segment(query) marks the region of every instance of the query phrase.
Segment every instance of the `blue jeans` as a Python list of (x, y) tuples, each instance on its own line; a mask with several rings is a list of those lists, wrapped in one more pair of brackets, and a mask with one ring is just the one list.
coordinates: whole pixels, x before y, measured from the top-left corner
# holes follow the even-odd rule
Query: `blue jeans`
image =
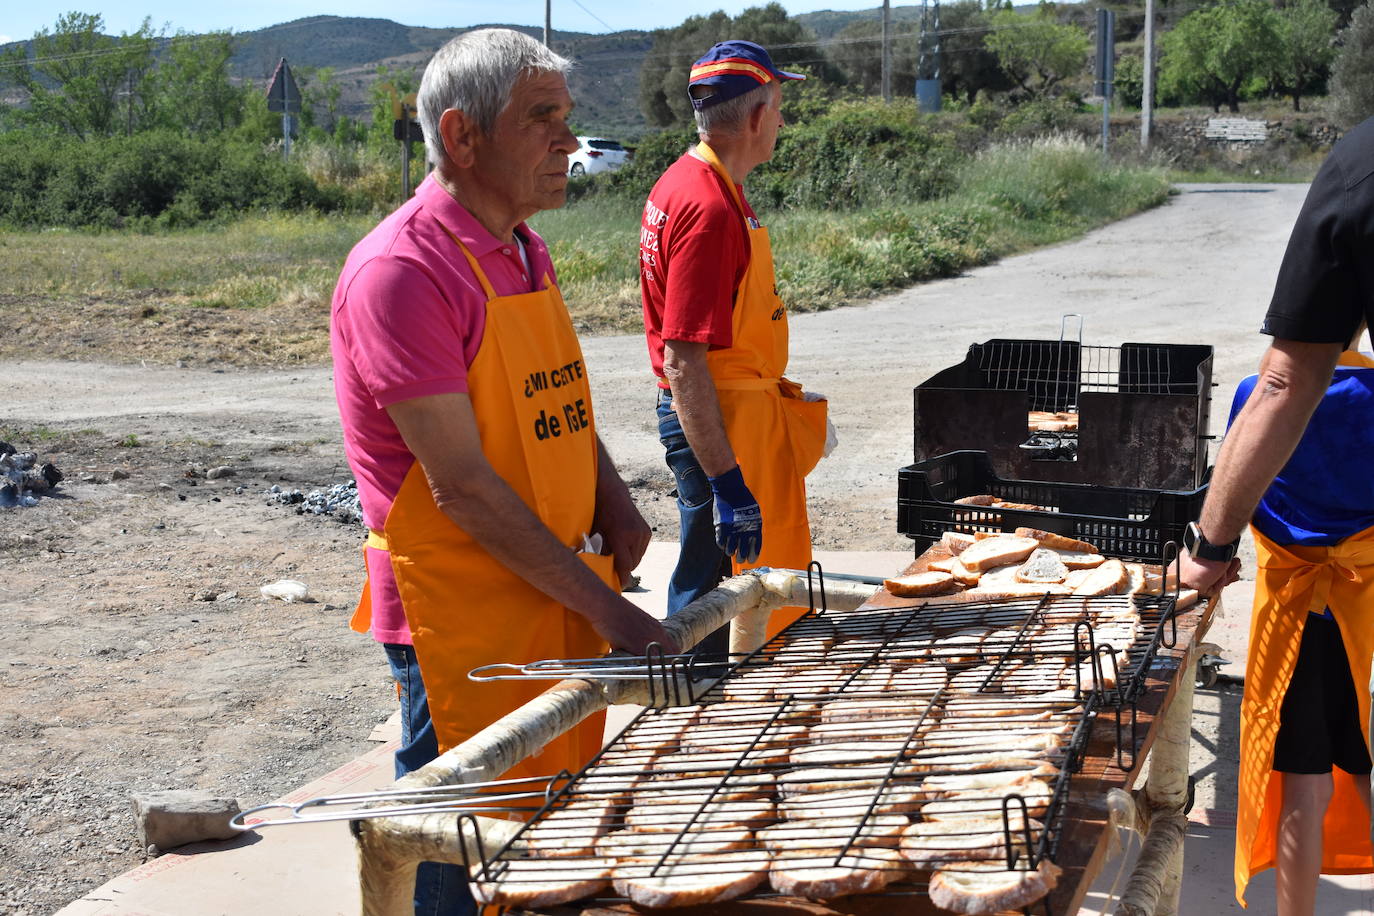
[[(716, 542), (713, 514), (713, 497), (707, 477), (689, 446), (676, 412), (672, 410), (672, 393), (659, 388), (657, 411), (659, 436), (665, 450), (665, 460), (675, 479), (680, 526), (680, 552), (678, 561), (670, 580), (667, 599), (667, 614), (671, 617), (688, 604), (715, 588), (731, 571), (729, 558)], [(728, 650), (728, 625), (710, 634), (691, 651), (699, 657), (724, 657)]]
[[(401, 744), (395, 754), (395, 771), (397, 779), (438, 757), (438, 742), (428, 708), (426, 692), (413, 646), (398, 644), (383, 644), (392, 674), (398, 685), (402, 722)], [(479, 911), (469, 889), (467, 879), (461, 866), (446, 863), (422, 862), (417, 869), (414, 899), (415, 916), (474, 916)]]

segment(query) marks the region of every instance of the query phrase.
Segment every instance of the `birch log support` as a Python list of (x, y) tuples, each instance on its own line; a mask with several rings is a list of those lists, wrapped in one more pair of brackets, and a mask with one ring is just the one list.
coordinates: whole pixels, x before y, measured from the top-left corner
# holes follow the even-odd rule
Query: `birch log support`
[[(647, 702), (647, 689), (633, 681), (563, 681), (425, 766), (395, 782), (396, 789), (465, 784), (495, 779), (519, 761), (539, 751), (547, 742), (610, 704)], [(420, 861), (463, 862), (463, 845), (468, 843), (468, 862), (476, 859), (475, 837), (460, 835), (451, 814), (400, 818), (379, 818), (353, 822), (359, 853), (363, 916), (401, 916), (410, 912), (415, 868)], [(664, 623), (668, 632), (686, 648), (742, 613), (766, 607), (763, 622), (774, 607), (807, 603), (805, 579), (777, 573), (764, 577), (748, 574), (731, 578)], [(481, 844), (487, 855), (495, 853), (518, 827), (518, 822), (480, 818)], [(838, 609), (852, 609), (872, 597), (873, 586), (828, 586), (828, 603)]]
[(1189, 769), (1189, 750), (1195, 681), (1199, 649), (1195, 643), (1187, 654), (1178, 676), (1180, 680), (1174, 697), (1164, 716), (1150, 754), (1150, 769), (1143, 795), (1138, 801), (1148, 828), (1140, 857), (1115, 912), (1117, 916), (1173, 916), (1177, 914), (1182, 875)]

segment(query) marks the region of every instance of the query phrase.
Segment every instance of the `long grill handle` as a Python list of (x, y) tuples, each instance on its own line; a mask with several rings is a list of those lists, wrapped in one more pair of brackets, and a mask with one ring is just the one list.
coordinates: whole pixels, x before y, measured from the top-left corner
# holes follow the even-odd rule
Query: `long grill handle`
[[(836, 580), (871, 585), (882, 586), (885, 581), (885, 577), (854, 574), (837, 573), (826, 571), (822, 574), (826, 580)], [(807, 575), (807, 571), (787, 568), (767, 567), (759, 567), (748, 571), (765, 575), (771, 572), (779, 572), (794, 575), (804, 579)]]

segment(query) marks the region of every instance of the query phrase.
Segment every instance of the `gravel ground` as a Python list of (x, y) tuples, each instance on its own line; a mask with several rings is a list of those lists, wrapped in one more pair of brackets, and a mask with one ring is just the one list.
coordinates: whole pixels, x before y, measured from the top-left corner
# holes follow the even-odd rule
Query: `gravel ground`
[[(141, 860), (128, 798), (143, 789), (202, 788), (236, 796), (245, 806), (269, 800), (365, 751), (367, 734), (395, 706), (381, 652), (344, 627), (359, 585), (359, 528), (265, 500), (267, 488), (311, 490), (346, 482), (328, 369), (216, 370), (121, 365), (113, 348), (102, 362), (0, 362), (0, 384), (9, 395), (0, 437), (55, 461), (69, 476), (60, 494), (30, 509), (0, 511), (0, 609), (6, 622), (0, 658), (0, 913), (46, 914)], [(794, 319), (791, 376), (830, 397), (841, 445), (809, 479), (816, 543), (830, 549), (900, 549), (909, 543), (895, 531), (895, 471), (910, 461), (911, 387), (962, 357), (967, 344), (996, 336), (1055, 337), (1062, 312), (1083, 314), (1086, 343), (1205, 342), (1216, 346), (1216, 417), (1265, 346), (1256, 332), (1304, 186), (1194, 186), (1159, 208), (1068, 243), (850, 308)], [(641, 338), (603, 337), (584, 341), (595, 389), (599, 427), (659, 538), (675, 537), (675, 517), (651, 417), (653, 393)], [(258, 587), (281, 578), (304, 580), (317, 600), (289, 605), (259, 597)], [(207, 470), (225, 465), (235, 474), (208, 480)]]

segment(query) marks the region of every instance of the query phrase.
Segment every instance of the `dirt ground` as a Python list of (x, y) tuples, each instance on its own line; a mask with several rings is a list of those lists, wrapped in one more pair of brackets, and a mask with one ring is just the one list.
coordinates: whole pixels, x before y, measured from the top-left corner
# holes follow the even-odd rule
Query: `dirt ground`
[[(143, 358), (138, 343), (100, 332), (80, 362), (67, 341), (38, 346), (31, 361), (0, 360), (5, 402), (0, 437), (56, 463), (68, 476), (57, 496), (28, 509), (0, 510), (0, 607), (5, 622), (0, 658), (0, 913), (46, 914), (142, 860), (128, 800), (139, 791), (198, 787), (237, 797), (245, 806), (269, 800), (365, 751), (368, 733), (395, 708), (381, 650), (345, 627), (359, 583), (359, 529), (264, 502), (267, 487), (311, 489), (347, 479), (327, 368), (179, 368)], [(909, 543), (895, 531), (896, 470), (911, 461), (911, 387), (961, 358), (968, 344), (997, 336), (1056, 337), (1063, 312), (1083, 314), (1086, 343), (1113, 345), (1126, 341), (1209, 343), (1216, 347), (1214, 431), (1237, 381), (1254, 367), (1265, 342), (1256, 332), (1304, 186), (1196, 186), (1161, 207), (1069, 243), (854, 307), (795, 319), (790, 376), (830, 396), (841, 445), (809, 480), (816, 543), (828, 549), (900, 549)], [(675, 539), (675, 514), (652, 420), (653, 393), (642, 338), (601, 337), (584, 340), (602, 434), (660, 539)], [(259, 587), (283, 577), (306, 582), (314, 601), (292, 604), (260, 598)], [(216, 467), (231, 467), (233, 475), (206, 479)]]

